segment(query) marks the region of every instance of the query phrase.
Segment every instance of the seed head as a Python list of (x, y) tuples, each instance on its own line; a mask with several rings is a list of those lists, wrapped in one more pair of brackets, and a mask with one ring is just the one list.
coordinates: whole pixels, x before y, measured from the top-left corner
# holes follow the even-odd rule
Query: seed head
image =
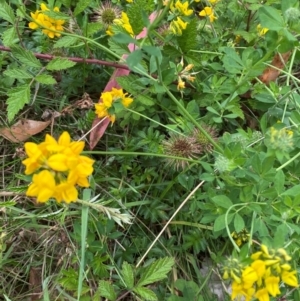
[(106, 28), (111, 25), (112, 25), (114, 20), (120, 18), (121, 16), (121, 11), (118, 7), (114, 6), (113, 6), (111, 2), (107, 1), (108, 2), (104, 2), (99, 8), (94, 10), (95, 16), (94, 18), (95, 22), (99, 22), (103, 24)]
[[(205, 152), (211, 153), (213, 150), (213, 146), (206, 136), (197, 128), (195, 128), (192, 134), (192, 136), (196, 141), (196, 142), (200, 144), (202, 150)], [(217, 139), (217, 134), (214, 128), (211, 127), (206, 125), (202, 125), (202, 127), (211, 138), (216, 141)]]
[[(162, 142), (164, 153), (171, 156), (191, 159), (196, 158), (199, 153), (200, 155), (202, 151), (200, 146), (193, 137), (186, 137), (182, 135), (176, 134), (171, 134), (169, 139)], [(167, 165), (173, 166), (177, 171), (179, 168), (184, 169), (188, 163), (187, 161), (179, 159), (171, 158), (167, 158)]]

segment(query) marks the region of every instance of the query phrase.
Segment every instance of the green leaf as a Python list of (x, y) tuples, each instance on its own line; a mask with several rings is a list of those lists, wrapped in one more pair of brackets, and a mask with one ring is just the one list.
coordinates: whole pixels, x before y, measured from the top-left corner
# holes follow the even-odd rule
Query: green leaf
[(143, 287), (137, 287), (132, 290), (141, 297), (143, 301), (157, 301), (158, 299), (154, 292), (151, 290), (147, 288)]
[[(214, 231), (217, 232), (224, 229), (226, 226), (225, 218), (225, 214), (218, 216), (216, 220), (215, 219), (214, 227)], [(227, 223), (228, 226), (231, 222), (233, 217), (233, 214), (228, 214), (228, 218), (227, 222), (228, 224)]]
[(14, 68), (12, 69), (8, 69), (4, 71), (4, 75), (14, 78), (19, 79), (30, 79), (34, 77), (29, 73), (27, 71), (20, 69)]
[(60, 48), (64, 47), (66, 48), (75, 44), (79, 39), (77, 37), (69, 36), (64, 36), (58, 40), (57, 41), (54, 45), (53, 48)]
[(234, 48), (225, 48), (224, 50), (225, 54), (222, 60), (225, 68), (229, 73), (234, 73), (232, 74), (240, 73), (243, 68), (243, 63), (241, 59), (237, 53), (236, 52)]
[(127, 44), (118, 43), (112, 39), (109, 39), (108, 42), (110, 50), (117, 54), (117, 55), (122, 56), (124, 54), (129, 54), (130, 52)]
[(300, 185), (297, 185), (293, 186), (293, 187), (289, 189), (284, 191), (281, 195), (283, 195), (294, 196), (299, 195), (300, 189)]
[(147, 106), (151, 106), (155, 104), (154, 98), (153, 100), (150, 96), (141, 94), (139, 95), (135, 97), (134, 96), (134, 100), (138, 102)]
[(83, 11), (84, 11), (85, 8), (89, 6), (88, 5), (92, 2), (89, 0), (79, 0), (77, 3), (76, 7), (74, 11), (74, 15), (76, 16), (77, 15)]
[(42, 75), (37, 75), (35, 78), (36, 81), (42, 84), (51, 85), (53, 85), (57, 83), (55, 79), (50, 75), (44, 74), (40, 74)]
[(100, 291), (100, 295), (105, 298), (106, 298), (111, 301), (115, 301), (117, 297), (114, 289), (111, 283), (107, 281), (101, 280), (100, 279), (99, 286), (98, 290)]
[(15, 16), (13, 11), (11, 7), (5, 2), (0, 4), (0, 17), (12, 24), (14, 24), (15, 20)]
[(143, 274), (137, 285), (138, 286), (143, 286), (164, 279), (167, 275), (167, 274), (171, 269), (174, 264), (174, 259), (170, 257), (166, 257), (157, 260), (154, 262), (143, 271)]
[(12, 89), (8, 91), (7, 95), (8, 95), (7, 103), (7, 107), (8, 117), (9, 122), (12, 121), (15, 116), (24, 106), (24, 105), (29, 103), (30, 99), (30, 85), (25, 84), (27, 85), (22, 85)]
[(13, 44), (13, 42), (17, 37), (16, 33), (16, 29), (14, 26), (9, 28), (2, 33), (2, 37), (3, 45), (9, 47)]
[(227, 209), (231, 207), (233, 205), (232, 202), (227, 196), (223, 195), (220, 195), (213, 197), (212, 200), (217, 206)]
[(77, 64), (76, 63), (67, 59), (63, 58), (55, 58), (47, 64), (46, 69), (49, 70), (62, 70), (67, 69), (72, 67)]
[(126, 262), (123, 262), (122, 269), (122, 273), (124, 281), (127, 286), (127, 289), (132, 289), (134, 286), (134, 275), (133, 270), (130, 264)]
[(36, 58), (32, 52), (24, 49), (19, 46), (14, 46), (10, 49), (12, 49), (12, 53), (17, 59), (28, 67), (41, 68), (42, 66), (42, 65), (38, 59)]
[(147, 26), (146, 22), (148, 22), (148, 20), (144, 18), (146, 14), (146, 13), (150, 12), (152, 4), (149, 2), (145, 0), (135, 0), (130, 6), (127, 11), (127, 13), (129, 20), (131, 26), (135, 35), (139, 34), (143, 29), (143, 28)]
[(92, 23), (88, 23), (87, 25), (86, 34), (87, 36), (91, 36), (95, 33), (99, 31), (103, 28), (103, 24), (96, 22)]
[(245, 224), (243, 219), (239, 214), (235, 214), (234, 221), (234, 228), (236, 232), (240, 232), (241, 231), (245, 228)]
[(260, 7), (258, 11), (260, 23), (262, 27), (264, 27), (274, 31), (278, 31), (282, 30), (285, 26), (285, 23), (280, 11), (270, 6), (265, 5), (261, 7)]
[(182, 35), (177, 37), (178, 42), (180, 49), (181, 47), (182, 52), (186, 53), (191, 50), (196, 48), (197, 44), (197, 19), (195, 18), (193, 18), (188, 24)]

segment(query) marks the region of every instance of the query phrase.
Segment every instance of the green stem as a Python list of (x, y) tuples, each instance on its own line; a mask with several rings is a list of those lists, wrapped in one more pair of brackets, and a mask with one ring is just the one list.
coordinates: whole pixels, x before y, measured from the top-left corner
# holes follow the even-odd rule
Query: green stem
[(109, 155), (118, 155), (137, 156), (152, 156), (157, 157), (168, 158), (172, 159), (185, 161), (195, 163), (199, 163), (199, 161), (182, 157), (170, 156), (171, 155), (153, 153), (135, 152), (117, 151), (84, 151), (83, 154), (90, 154)]
[(289, 160), (275, 170), (278, 171), (282, 169), (288, 165), (292, 162), (297, 158), (300, 156), (300, 152), (297, 154)]

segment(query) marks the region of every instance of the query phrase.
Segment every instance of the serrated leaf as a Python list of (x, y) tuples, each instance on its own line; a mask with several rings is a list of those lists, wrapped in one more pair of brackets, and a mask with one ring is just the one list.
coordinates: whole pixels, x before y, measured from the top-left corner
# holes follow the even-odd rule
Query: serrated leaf
[(9, 47), (13, 44), (13, 42), (17, 37), (16, 33), (16, 29), (14, 26), (9, 28), (2, 33), (2, 37), (3, 45)]
[(105, 298), (106, 298), (111, 301), (115, 301), (117, 297), (113, 287), (111, 283), (107, 281), (102, 280), (101, 279), (99, 283), (99, 287), (98, 289), (100, 293), (100, 297), (101, 296)]
[(42, 66), (42, 64), (40, 62), (34, 55), (31, 51), (27, 50), (24, 49), (19, 46), (13, 46), (12, 49), (12, 53), (17, 59), (28, 67), (41, 68)]
[(40, 74), (42, 75), (37, 75), (35, 78), (36, 81), (42, 84), (51, 85), (53, 85), (57, 83), (55, 79), (50, 75), (44, 74)]
[(47, 70), (55, 70), (55, 71), (67, 69), (72, 67), (77, 64), (76, 63), (67, 59), (63, 58), (55, 58), (48, 63), (46, 67)]
[(109, 49), (118, 55), (121, 56), (124, 54), (129, 54), (130, 52), (128, 48), (128, 45), (115, 42), (113, 39), (108, 39)]
[(177, 39), (179, 46), (184, 53), (196, 48), (197, 42), (197, 19), (195, 18), (193, 18), (187, 25), (186, 29), (184, 30), (182, 35), (177, 37)]
[(69, 36), (65, 36), (63, 37), (58, 40), (57, 41), (54, 45), (53, 47), (56, 48), (68, 47), (75, 44), (78, 40), (78, 38), (77, 37)]
[(29, 79), (34, 77), (29, 73), (27, 71), (20, 69), (14, 68), (12, 69), (8, 69), (4, 71), (4, 75), (14, 78), (19, 79)]
[(123, 279), (124, 281), (127, 286), (127, 289), (132, 289), (134, 286), (134, 275), (133, 270), (130, 264), (126, 262), (123, 262), (122, 269), (121, 273), (122, 271)]
[(132, 27), (134, 34), (138, 34), (142, 31), (144, 27), (147, 27), (147, 24), (144, 22), (148, 22), (148, 19), (145, 20), (145, 16), (149, 11), (150, 13), (150, 2), (149, 2), (145, 0), (135, 0), (130, 6), (127, 11), (127, 13), (131, 27)]
[(9, 122), (12, 121), (15, 116), (24, 106), (24, 105), (29, 103), (30, 99), (30, 85), (23, 85), (12, 89), (7, 92), (8, 97), (7, 102), (6, 100), (7, 106), (8, 118)]
[(15, 20), (15, 16), (13, 11), (11, 7), (6, 3), (5, 2), (0, 4), (0, 17), (12, 24), (14, 24)]
[(93, 22), (95, 23), (88, 23), (87, 25), (86, 34), (87, 36), (91, 36), (95, 33), (99, 31), (103, 28), (103, 24), (98, 22)]
[(138, 286), (143, 286), (164, 279), (167, 275), (167, 274), (171, 269), (174, 264), (174, 259), (170, 257), (166, 257), (157, 260), (154, 262), (144, 270), (142, 276), (137, 285)]
[(155, 104), (155, 102), (150, 96), (139, 94), (141, 95), (139, 95), (135, 97), (135, 101), (146, 106), (151, 106)]
[(151, 290), (147, 288), (143, 287), (137, 287), (132, 290), (141, 297), (143, 301), (157, 301), (158, 299), (154, 292)]
[(77, 15), (83, 11), (84, 11), (85, 8), (89, 6), (88, 5), (92, 2), (89, 0), (79, 0), (77, 3), (76, 7), (74, 11), (74, 15), (76, 16)]

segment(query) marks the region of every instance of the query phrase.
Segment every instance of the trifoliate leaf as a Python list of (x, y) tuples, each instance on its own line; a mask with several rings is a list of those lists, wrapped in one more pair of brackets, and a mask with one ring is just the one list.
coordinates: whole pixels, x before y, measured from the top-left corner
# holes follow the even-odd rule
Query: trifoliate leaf
[(142, 286), (147, 285), (154, 282), (159, 281), (165, 278), (166, 278), (167, 274), (171, 269), (174, 264), (174, 259), (170, 257), (164, 257), (166, 258), (162, 258), (155, 261), (149, 266), (144, 270), (142, 276), (137, 285), (138, 286)]
[(63, 58), (56, 58), (51, 61), (50, 61), (46, 67), (47, 70), (62, 70), (67, 69), (72, 67), (77, 64), (76, 63), (67, 59)]
[(8, 118), (9, 122), (12, 121), (15, 116), (24, 106), (24, 105), (29, 103), (30, 99), (30, 85), (26, 84), (26, 85), (19, 86), (8, 91), (7, 96), (8, 94), (7, 104), (7, 108)]
[(13, 25), (13, 27), (11, 27), (6, 30), (2, 33), (2, 39), (4, 46), (10, 47), (13, 43), (13, 42), (16, 38), (17, 37), (16, 33), (16, 29)]
[(126, 262), (123, 262), (122, 267), (122, 273), (123, 279), (126, 285), (127, 285), (127, 289), (132, 289), (134, 286), (134, 275), (133, 270), (130, 264)]
[(4, 71), (4, 75), (14, 78), (19, 79), (29, 79), (34, 77), (29, 73), (27, 71), (20, 69), (14, 68), (12, 69), (8, 69)]
[(132, 290), (141, 297), (142, 297), (142, 300), (153, 301), (157, 301), (158, 299), (154, 292), (151, 290), (147, 288), (143, 287), (137, 287)]
[(57, 41), (54, 45), (53, 48), (59, 48), (66, 47), (64, 48), (74, 45), (78, 40), (78, 38), (77, 37), (69, 36), (65, 36), (63, 37), (58, 40)]
[(110, 301), (115, 301), (117, 297), (113, 287), (111, 283), (110, 285), (110, 282), (102, 280), (101, 279), (99, 283), (99, 287), (98, 289), (100, 292), (100, 296), (101, 296), (108, 299)]
[(40, 62), (34, 55), (31, 51), (23, 49), (22, 47), (18, 46), (13, 46), (12, 49), (12, 53), (17, 59), (28, 67), (41, 68), (42, 66), (42, 64)]
[(14, 24), (15, 20), (15, 16), (13, 11), (11, 7), (6, 3), (5, 2), (0, 4), (0, 17), (12, 24)]
[(42, 75), (37, 75), (35, 78), (36, 81), (42, 84), (51, 85), (53, 85), (57, 83), (55, 79), (50, 75), (44, 74), (40, 74)]
[(85, 8), (89, 6), (88, 5), (92, 2), (89, 0), (79, 0), (77, 3), (76, 7), (74, 11), (74, 15), (76, 16), (77, 15), (83, 11), (84, 11)]

